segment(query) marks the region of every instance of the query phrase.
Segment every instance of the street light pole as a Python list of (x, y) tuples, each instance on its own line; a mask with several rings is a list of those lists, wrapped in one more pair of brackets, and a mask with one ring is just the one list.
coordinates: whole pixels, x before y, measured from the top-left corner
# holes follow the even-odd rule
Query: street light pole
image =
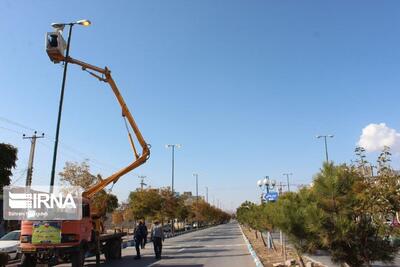
[(173, 194), (174, 192), (174, 160), (175, 148), (179, 148), (182, 146), (179, 144), (168, 144), (167, 143), (166, 148), (172, 148), (172, 157), (171, 161), (172, 165), (171, 170), (171, 188)]
[[(64, 66), (63, 76), (59, 104), (59, 108), (58, 113), (56, 130), (55, 141), (53, 155), (51, 174), (50, 187), (54, 186), (55, 174), (56, 163), (58, 147), (61, 118), (63, 103), (65, 87), (67, 71), (68, 63), (68, 61), (65, 61)], [(70, 22), (69, 27), (69, 32), (66, 51), (66, 58), (70, 57), (69, 56), (70, 43), (71, 41), (72, 29), (74, 24)]]
[(328, 153), (327, 138), (330, 137), (328, 138), (332, 138), (335, 136), (333, 135), (317, 135), (316, 138), (324, 138), (324, 139), (325, 150), (326, 162), (329, 162)]
[(196, 179), (196, 204), (198, 205), (199, 198), (198, 193), (198, 175), (199, 174), (195, 173), (193, 175)]
[[(53, 155), (51, 174), (50, 187), (54, 186), (56, 164), (58, 147), (61, 118), (63, 103), (67, 72), (68, 62), (66, 59), (64, 62), (63, 80), (62, 78), (61, 92), (60, 96), (58, 113), (56, 131), (54, 148)], [(69, 31), (67, 43), (65, 59), (69, 57), (69, 53), (72, 33), (72, 29), (75, 24), (78, 24), (84, 26), (88, 26), (92, 23), (88, 20), (79, 20), (79, 21), (68, 23), (55, 23), (51, 25), (56, 28), (63, 29), (67, 24), (69, 27)]]
[[(196, 210), (198, 210), (198, 204), (199, 200), (198, 193), (198, 175), (197, 173), (193, 173), (193, 175), (196, 179)], [(196, 226), (197, 230), (199, 226), (199, 223), (197, 220)]]

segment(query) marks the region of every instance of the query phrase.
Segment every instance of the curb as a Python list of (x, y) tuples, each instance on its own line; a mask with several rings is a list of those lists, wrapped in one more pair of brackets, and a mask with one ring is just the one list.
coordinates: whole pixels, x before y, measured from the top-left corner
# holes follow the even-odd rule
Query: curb
[(330, 267), (329, 266), (320, 262), (315, 260), (309, 256), (303, 255), (302, 257), (320, 266), (326, 267)]
[(241, 225), (239, 227), (241, 231), (243, 238), (244, 239), (249, 251), (252, 256), (255, 263), (256, 267), (264, 267), (264, 266), (258, 257), (255, 251), (252, 247), (246, 236), (244, 234)]

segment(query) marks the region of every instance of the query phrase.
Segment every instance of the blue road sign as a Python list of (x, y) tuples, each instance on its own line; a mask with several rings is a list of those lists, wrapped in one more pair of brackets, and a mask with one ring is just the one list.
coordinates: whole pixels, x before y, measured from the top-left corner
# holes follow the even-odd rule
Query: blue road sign
[(273, 202), (277, 201), (278, 197), (278, 192), (268, 192), (270, 193), (266, 193), (263, 195), (263, 199), (268, 202)]

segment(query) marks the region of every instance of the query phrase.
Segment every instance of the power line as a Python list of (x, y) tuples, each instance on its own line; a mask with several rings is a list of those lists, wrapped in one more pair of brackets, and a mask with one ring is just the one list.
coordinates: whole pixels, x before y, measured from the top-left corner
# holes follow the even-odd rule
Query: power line
[[(118, 169), (118, 168), (109, 164), (103, 162), (96, 159), (91, 156), (77, 150), (77, 149), (73, 148), (70, 146), (63, 143), (60, 143), (62, 151), (60, 151), (60, 153), (68, 158), (73, 158), (73, 160), (78, 161), (82, 160), (83, 159), (89, 159), (91, 163), (97, 167), (99, 167), (104, 170)], [(24, 133), (17, 130), (2, 126), (0, 126), (0, 130), (1, 129), (20, 135)], [(39, 141), (37, 142), (49, 149), (52, 150), (52, 149), (49, 145), (44, 142)], [(73, 153), (66, 153), (65, 150), (68, 150)]]
[[(62, 142), (59, 142), (60, 145), (64, 151), (60, 153), (69, 158), (73, 158), (78, 161), (83, 159), (84, 160), (89, 159), (92, 165), (93, 165), (101, 169), (106, 170), (113, 171), (119, 169), (119, 168), (115, 166), (108, 163), (106, 163), (97, 159), (92, 156), (85, 153), (69, 145)], [(0, 116), (0, 120), (18, 127), (23, 128), (29, 130), (36, 131), (33, 128), (23, 124), (7, 118)], [(23, 132), (5, 127), (1, 126), (0, 127), (0, 128), (17, 134), (23, 134)], [(47, 135), (49, 141), (54, 141), (56, 137), (49, 135)], [(53, 149), (43, 142), (38, 141), (39, 143), (45, 146), (50, 149)], [(69, 150), (73, 154), (69, 153), (69, 156), (66, 152), (65, 154), (65, 150)]]
[(20, 175), (16, 180), (11, 183), (11, 186), (15, 185), (16, 183), (24, 177), (26, 172), (27, 172), (27, 168), (20, 170)]
[(23, 133), (16, 130), (11, 129), (6, 127), (0, 126), (0, 129), (2, 129), (15, 133), (19, 135), (23, 134)]
[(1, 120), (10, 124), (12, 124), (21, 128), (23, 128), (27, 130), (34, 131), (36, 130), (32, 128), (23, 124), (19, 123), (4, 117), (0, 116), (0, 120)]

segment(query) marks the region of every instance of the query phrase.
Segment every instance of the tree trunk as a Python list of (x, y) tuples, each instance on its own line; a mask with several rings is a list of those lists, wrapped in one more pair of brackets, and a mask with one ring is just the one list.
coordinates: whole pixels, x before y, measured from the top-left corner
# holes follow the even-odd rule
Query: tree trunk
[(260, 231), (261, 238), (263, 243), (266, 248), (267, 246), (267, 245), (262, 232)]
[(301, 267), (305, 267), (305, 265), (302, 257), (298, 250), (296, 248), (296, 253), (300, 266)]

